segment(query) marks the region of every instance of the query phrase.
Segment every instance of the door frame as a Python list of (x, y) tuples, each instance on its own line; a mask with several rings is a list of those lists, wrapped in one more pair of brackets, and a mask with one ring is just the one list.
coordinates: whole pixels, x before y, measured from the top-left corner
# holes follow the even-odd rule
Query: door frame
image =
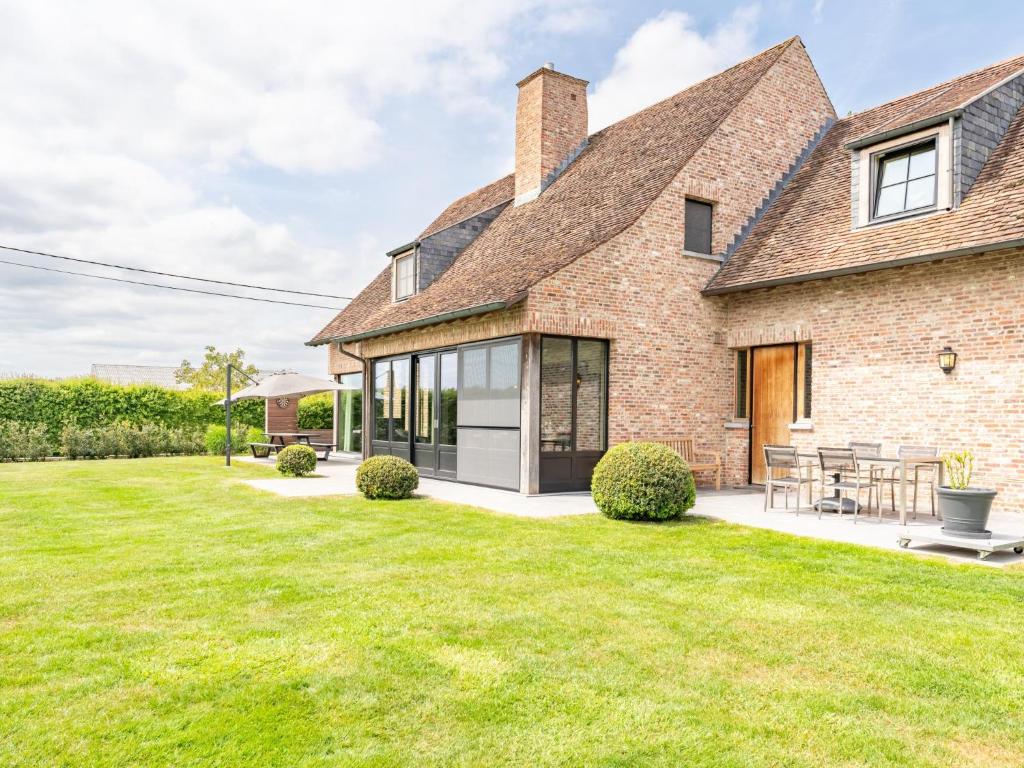
[(756, 380), (755, 376), (757, 351), (762, 349), (791, 347), (793, 354), (793, 372), (791, 424), (798, 421), (799, 377), (799, 347), (803, 342), (795, 342), (779, 344), (767, 344), (749, 348), (748, 376), (749, 386), (749, 410), (747, 472), (747, 482), (752, 485), (753, 458), (755, 449), (753, 437), (756, 408), (755, 404), (757, 395), (755, 384)]
[[(441, 382), (442, 367), (441, 359), (444, 354), (452, 354), (456, 356), (456, 367), (458, 351), (455, 347), (412, 353), (412, 390), (415, 394), (412, 403), (412, 416), (413, 428), (410, 432), (411, 445), (410, 450), (411, 462), (420, 474), (441, 479), (456, 479), (457, 469), (443, 469), (442, 455), (452, 455), (456, 457), (452, 464), (454, 468), (457, 464), (457, 445), (447, 445), (440, 442), (441, 431), (440, 426), (442, 397)], [(417, 443), (416, 436), (417, 410), (419, 406), (419, 391), (417, 387), (417, 367), (420, 360), (429, 357), (434, 358), (433, 389), (434, 412), (432, 429), (434, 437), (433, 443)], [(432, 454), (431, 467), (424, 467), (417, 463), (417, 454), (421, 452)], [(456, 392), (458, 392), (458, 383), (456, 377)]]
[[(411, 462), (415, 428), (414, 400), (416, 395), (413, 390), (414, 378), (414, 353), (405, 353), (372, 359), (370, 365), (369, 388), (370, 393), (369, 406), (372, 429), (369, 443), (369, 455), (397, 455)], [(376, 365), (385, 363), (390, 365), (399, 360), (407, 360), (409, 367), (408, 381), (406, 383), (409, 399), (410, 419), (409, 435), (405, 441), (394, 441), (393, 436), (393, 424), (389, 424), (388, 437), (382, 440), (377, 437), (376, 393)], [(391, 392), (392, 404), (396, 387), (392, 368)], [(397, 445), (400, 453), (393, 451)], [(364, 420), (364, 435), (367, 431)], [(364, 445), (367, 444), (364, 437)]]
[[(534, 447), (538, 452), (538, 492), (543, 493), (589, 490), (589, 481), (585, 488), (576, 487), (575, 478), (577, 464), (581, 462), (596, 462), (607, 452), (608, 444), (610, 370), (610, 340), (601, 338), (569, 336), (556, 334), (541, 334), (538, 352), (539, 380), (538, 389), (538, 399), (540, 406), (538, 413), (539, 420), (543, 421), (543, 343), (546, 338), (565, 339), (571, 342), (570, 353), (570, 382), (571, 392), (570, 415), (570, 450), (561, 452), (546, 452), (542, 450), (542, 430), (538, 428)], [(603, 344), (605, 352), (603, 407), (604, 432), (602, 449), (597, 450), (576, 451), (577, 429), (577, 391), (575, 385), (578, 361), (578, 345), (580, 341), (598, 342)], [(544, 461), (545, 457), (567, 459), (571, 462), (570, 482), (554, 488), (545, 486), (544, 477)]]

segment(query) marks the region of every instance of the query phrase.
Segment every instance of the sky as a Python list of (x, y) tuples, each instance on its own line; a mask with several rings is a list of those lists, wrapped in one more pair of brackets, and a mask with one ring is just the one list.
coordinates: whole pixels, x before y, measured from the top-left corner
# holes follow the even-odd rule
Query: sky
[[(591, 131), (608, 124), (795, 34), (800, 34), (840, 115), (867, 108), (1024, 51), (1024, 3), (789, 0), (732, 3), (575, 0), (411, 0), (399, 2), (234, 1), (64, 2), (0, 0), (0, 244), (213, 279), (353, 297), (386, 263), (385, 251), (412, 240), (450, 201), (513, 170), (515, 82), (549, 60), (561, 71), (588, 80)], [(258, 367), (326, 374), (326, 351), (303, 345), (336, 313), (333, 309), (289, 307), (115, 283), (0, 264), (0, 374), (85, 375), (93, 363), (172, 365), (201, 359), (205, 345), (243, 349)], [(0, 251), (0, 260), (337, 307), (345, 301), (220, 288)]]

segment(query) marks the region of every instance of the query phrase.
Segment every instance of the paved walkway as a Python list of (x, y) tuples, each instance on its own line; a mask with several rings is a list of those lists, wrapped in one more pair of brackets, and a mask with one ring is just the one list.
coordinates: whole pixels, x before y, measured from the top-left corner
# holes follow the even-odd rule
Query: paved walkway
[[(479, 507), (502, 513), (535, 518), (548, 518), (572, 515), (596, 513), (596, 508), (589, 493), (547, 494), (543, 496), (528, 496), (515, 492), (426, 478), (420, 478), (417, 494), (445, 501)], [(328, 462), (318, 462), (317, 477), (246, 480), (253, 487), (290, 497), (303, 497), (337, 495), (351, 495), (356, 493), (355, 474), (359, 461), (342, 457), (332, 457)], [(273, 466), (274, 459), (253, 459), (249, 457), (237, 457), (242, 460)]]
[[(981, 562), (973, 551), (934, 545), (911, 543), (910, 549), (900, 549), (897, 540), (902, 531), (894, 514), (887, 509), (880, 523), (875, 515), (861, 515), (856, 526), (849, 514), (839, 516), (828, 512), (819, 520), (816, 513), (804, 511), (798, 516), (791, 510), (778, 509), (763, 511), (763, 496), (760, 489), (745, 488), (716, 491), (700, 488), (693, 513), (727, 522), (813, 538), (907, 552), (942, 555), (954, 560), (998, 566), (1024, 562), (1024, 555), (997, 551)], [(417, 494), (445, 501), (479, 507), (506, 514), (543, 519), (563, 516), (597, 513), (590, 493), (548, 494), (541, 496), (528, 496), (514, 492), (437, 480), (421, 478)], [(343, 457), (319, 463), (316, 478), (273, 478), (243, 481), (254, 487), (288, 497), (308, 497), (356, 494), (355, 473), (359, 461)], [(988, 525), (993, 531), (1024, 537), (1024, 514), (995, 512)], [(907, 533), (936, 531), (942, 523), (931, 516), (925, 502), (916, 520), (908, 520)], [(273, 460), (238, 456), (238, 460), (273, 466)], [(782, 494), (776, 493), (776, 502), (781, 504)]]

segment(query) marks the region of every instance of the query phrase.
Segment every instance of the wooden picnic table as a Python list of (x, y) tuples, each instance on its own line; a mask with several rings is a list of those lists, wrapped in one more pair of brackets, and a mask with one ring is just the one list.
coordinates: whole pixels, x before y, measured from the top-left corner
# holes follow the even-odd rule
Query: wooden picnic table
[(312, 434), (304, 432), (265, 432), (271, 443), (279, 441), (283, 447), (286, 438), (293, 438), (300, 443), (309, 444)]
[[(898, 466), (900, 470), (899, 485), (899, 517), (900, 525), (905, 526), (907, 519), (907, 477), (915, 467), (930, 465), (936, 465), (936, 487), (942, 486), (944, 479), (944, 464), (941, 457), (927, 456), (909, 456), (901, 458), (891, 457), (865, 457), (857, 456), (858, 463), (870, 466), (894, 469)], [(803, 452), (799, 453), (800, 458), (818, 459), (818, 453)], [(840, 490), (836, 488), (834, 498), (841, 498)], [(830, 500), (822, 499), (818, 502), (834, 503)], [(833, 478), (838, 481), (838, 473)]]

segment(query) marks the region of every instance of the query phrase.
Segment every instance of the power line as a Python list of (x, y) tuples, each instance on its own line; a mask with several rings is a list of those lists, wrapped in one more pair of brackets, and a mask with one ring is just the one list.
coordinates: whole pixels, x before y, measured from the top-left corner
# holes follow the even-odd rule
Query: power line
[(0, 245), (0, 249), (50, 258), (117, 269), (187, 280), (191, 280), (215, 284), (309, 296), (324, 298), (332, 298), (346, 300), (351, 300), (351, 297), (277, 288), (204, 278), (152, 270), (136, 267), (66, 256), (3, 245)]
[(87, 277), (121, 283), (173, 290), (206, 295), (239, 299), (259, 302), (310, 308), (328, 309), (337, 311), (341, 308), (320, 305), (316, 305), (223, 293), (190, 288), (137, 281), (113, 277), (59, 269), (28, 264), (0, 259), (0, 264), (4, 264), (55, 273)]

